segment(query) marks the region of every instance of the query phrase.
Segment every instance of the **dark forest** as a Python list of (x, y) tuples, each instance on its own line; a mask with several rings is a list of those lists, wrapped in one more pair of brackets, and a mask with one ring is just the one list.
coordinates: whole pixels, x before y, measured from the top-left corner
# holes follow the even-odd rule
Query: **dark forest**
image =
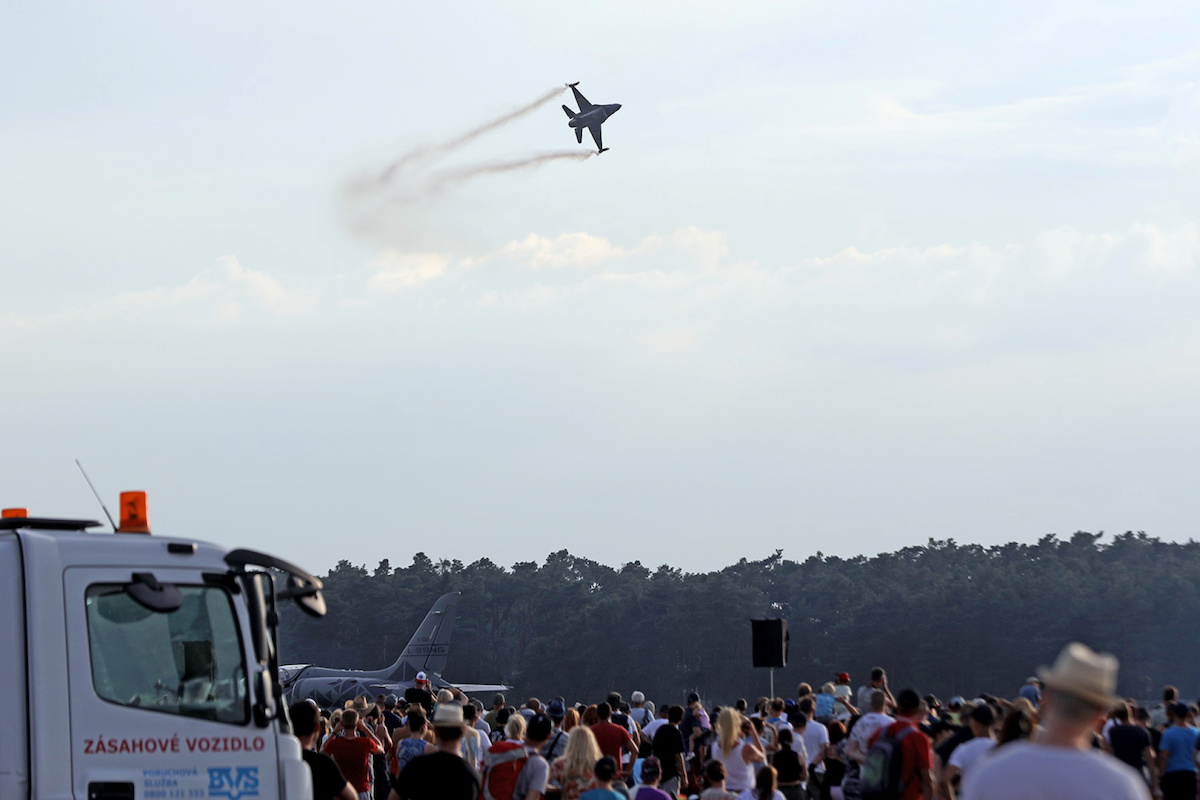
[(323, 620), (308, 619), (286, 605), (280, 662), (369, 669), (390, 665), (437, 596), (452, 590), (462, 591), (446, 679), (462, 682), (504, 682), (514, 687), (509, 699), (554, 696), (595, 702), (612, 688), (627, 695), (637, 688), (656, 701), (680, 702), (690, 689), (715, 703), (767, 694), (768, 671), (751, 667), (750, 618), (783, 617), (791, 634), (788, 666), (775, 671), (776, 694), (791, 695), (801, 680), (819, 685), (845, 669), (858, 687), (872, 666), (887, 668), (893, 688), (914, 687), (923, 693), (1012, 696), (1038, 665), (1050, 663), (1064, 643), (1075, 639), (1120, 657), (1120, 693), (1139, 698), (1154, 698), (1163, 684), (1174, 683), (1191, 699), (1200, 684), (1200, 653), (1196, 631), (1200, 600), (1200, 542), (1167, 543), (1140, 533), (1125, 533), (1105, 542), (1104, 535), (1079, 532), (1064, 540), (1049, 534), (1036, 543), (985, 547), (938, 540), (873, 557), (837, 558), (816, 554), (803, 561), (789, 561), (781, 553), (707, 573), (686, 573), (666, 565), (651, 569), (636, 561), (615, 569), (559, 550), (542, 563), (522, 562), (505, 569), (486, 558), (470, 563), (433, 561), (419, 552), (407, 567), (395, 568), (385, 559), (372, 570), (342, 561), (325, 576), (329, 613)]

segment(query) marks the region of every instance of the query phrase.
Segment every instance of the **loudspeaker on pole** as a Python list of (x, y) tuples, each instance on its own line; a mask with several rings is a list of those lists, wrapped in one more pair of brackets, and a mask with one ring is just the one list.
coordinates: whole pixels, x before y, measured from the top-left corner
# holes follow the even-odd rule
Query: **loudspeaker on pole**
[(753, 666), (757, 668), (781, 668), (786, 666), (788, 650), (788, 636), (786, 619), (752, 619), (752, 652)]

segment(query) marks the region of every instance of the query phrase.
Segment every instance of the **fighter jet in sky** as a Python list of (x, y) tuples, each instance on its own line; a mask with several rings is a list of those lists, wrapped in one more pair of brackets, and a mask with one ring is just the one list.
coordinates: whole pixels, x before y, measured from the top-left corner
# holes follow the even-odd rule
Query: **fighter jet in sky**
[(602, 146), (601, 125), (621, 108), (621, 104), (594, 105), (585, 98), (577, 88), (578, 82), (567, 84), (572, 90), (579, 108), (579, 112), (575, 112), (565, 105), (561, 106), (569, 118), (569, 127), (575, 128), (578, 143), (582, 143), (583, 130), (586, 128), (590, 133), (598, 149), (598, 154), (610, 149)]
[(454, 686), (466, 693), (504, 691), (510, 687), (500, 684), (475, 684), (453, 683), (442, 678), (441, 673), (447, 663), (454, 618), (459, 592), (444, 594), (437, 600), (396, 661), (391, 666), (372, 671), (324, 668), (310, 665), (282, 666), (279, 671), (280, 683), (289, 702), (310, 698), (323, 707), (339, 706), (359, 695), (365, 695), (371, 704), (378, 694), (396, 694), (403, 697), (405, 689), (412, 686), (418, 673), (425, 673), (430, 681), (430, 689), (435, 695), (439, 689)]

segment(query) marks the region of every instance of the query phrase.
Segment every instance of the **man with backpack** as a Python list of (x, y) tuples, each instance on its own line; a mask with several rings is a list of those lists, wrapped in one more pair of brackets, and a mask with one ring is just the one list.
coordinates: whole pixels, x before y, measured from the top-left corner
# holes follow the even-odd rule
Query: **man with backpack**
[(643, 729), (653, 720), (654, 716), (651, 710), (645, 707), (645, 696), (643, 692), (639, 690), (635, 690), (632, 694), (630, 699), (632, 707), (629, 716), (639, 727), (639, 729)]
[(931, 741), (918, 727), (925, 714), (921, 699), (916, 690), (904, 689), (896, 698), (896, 721), (879, 730), (871, 742), (861, 770), (861, 797), (865, 800), (935, 800)]
[(486, 800), (540, 800), (544, 797), (549, 770), (549, 764), (539, 752), (551, 735), (552, 723), (548, 716), (539, 712), (528, 721), (523, 742), (503, 740), (494, 744), (484, 757), (483, 796)]
[(480, 778), (473, 768), (461, 757), (460, 742), (465, 729), (462, 707), (455, 702), (441, 703), (434, 711), (432, 723), (437, 745), (433, 752), (413, 758), (401, 772), (389, 796), (389, 800), (476, 800), (479, 796)]

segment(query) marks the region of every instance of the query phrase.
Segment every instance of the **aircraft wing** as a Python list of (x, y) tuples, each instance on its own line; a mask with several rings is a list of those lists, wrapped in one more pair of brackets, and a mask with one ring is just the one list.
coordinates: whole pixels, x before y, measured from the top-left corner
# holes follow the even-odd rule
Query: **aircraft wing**
[[(439, 681), (435, 681), (434, 690), (447, 686), (452, 686), (468, 694), (474, 693), (501, 692), (511, 690), (511, 686), (500, 684), (463, 684)], [(369, 688), (373, 693), (392, 693), (403, 696), (405, 690), (414, 684), (410, 682), (380, 682), (371, 684)]]
[(572, 85), (571, 88), (574, 94), (574, 96), (579, 107), (580, 113), (584, 113), (594, 108), (593, 104), (588, 101), (576, 87)]
[(595, 122), (588, 126), (588, 129), (597, 146), (598, 150), (603, 150), (601, 129), (602, 123), (600, 122)]
[(455, 683), (454, 687), (467, 694), (476, 693), (499, 692), (510, 690), (512, 687), (501, 684), (461, 684)]

